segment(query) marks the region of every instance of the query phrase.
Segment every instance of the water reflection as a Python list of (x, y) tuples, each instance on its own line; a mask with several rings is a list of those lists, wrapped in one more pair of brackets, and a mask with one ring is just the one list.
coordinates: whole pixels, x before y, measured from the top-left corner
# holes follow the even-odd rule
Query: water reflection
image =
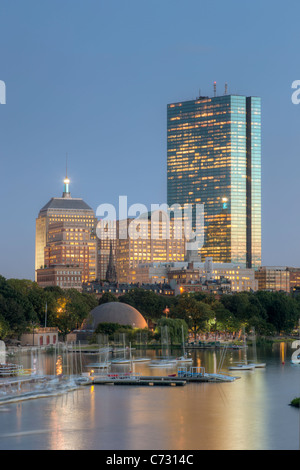
[[(57, 398), (42, 399), (10, 406), (10, 413), (1, 413), (0, 432), (0, 449), (115, 449), (158, 449), (299, 449), (299, 411), (288, 406), (292, 398), (300, 395), (300, 367), (294, 366), (289, 362), (290, 347), (281, 343), (271, 346), (257, 347), (258, 357), (268, 364), (266, 368), (239, 372), (240, 378), (233, 383), (213, 384), (190, 384), (183, 387), (162, 387), (90, 386)], [(37, 370), (42, 369), (50, 373), (76, 369), (76, 355), (67, 357), (62, 355), (37, 356)], [(199, 350), (192, 352), (195, 366), (205, 366), (207, 372), (217, 372), (222, 362), (222, 350)], [(243, 359), (244, 351), (227, 351), (221, 372), (228, 373), (228, 366)], [(134, 370), (143, 374), (162, 374), (161, 370), (151, 370), (148, 364), (134, 363)], [(130, 365), (118, 366), (115, 370), (126, 370)], [(251, 361), (251, 347), (246, 353)], [(94, 362), (96, 358), (90, 357), (87, 361)], [(24, 357), (23, 362), (29, 361)], [(170, 373), (170, 369), (163, 372)]]

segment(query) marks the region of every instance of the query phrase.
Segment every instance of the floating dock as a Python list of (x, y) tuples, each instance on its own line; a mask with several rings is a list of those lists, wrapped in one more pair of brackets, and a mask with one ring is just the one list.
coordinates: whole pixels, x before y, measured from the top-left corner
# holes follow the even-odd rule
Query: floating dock
[(151, 377), (129, 378), (106, 378), (94, 376), (96, 377), (91, 378), (91, 384), (116, 386), (120, 385), (127, 386), (174, 386), (172, 387), (178, 386), (182, 386), (186, 385), (186, 381), (182, 380), (177, 380), (169, 379), (162, 377)]
[(132, 385), (164, 386), (182, 386), (188, 383), (224, 383), (233, 382), (240, 377), (236, 377), (222, 374), (206, 374), (204, 368), (192, 367), (189, 371), (185, 368), (180, 368), (177, 375), (161, 376), (142, 376), (136, 373), (111, 374), (99, 373), (101, 374), (93, 373), (85, 376), (88, 377), (87, 384), (114, 385)]

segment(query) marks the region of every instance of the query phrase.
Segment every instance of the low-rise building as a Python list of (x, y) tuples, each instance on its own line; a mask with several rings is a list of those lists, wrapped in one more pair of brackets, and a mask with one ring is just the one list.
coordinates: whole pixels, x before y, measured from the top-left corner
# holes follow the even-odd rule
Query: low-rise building
[(96, 294), (99, 299), (102, 295), (106, 293), (110, 293), (117, 297), (118, 297), (127, 293), (134, 289), (141, 288), (146, 291), (151, 291), (157, 294), (161, 295), (170, 296), (174, 295), (174, 290), (167, 284), (135, 283), (130, 284), (124, 283), (93, 282), (89, 283), (83, 283), (83, 292)]
[(258, 290), (279, 291), (283, 291), (289, 293), (290, 291), (290, 273), (287, 267), (273, 266), (262, 266), (255, 272), (255, 276), (258, 282)]
[(206, 281), (217, 281), (221, 283), (225, 280), (230, 282), (230, 292), (256, 291), (258, 288), (258, 282), (255, 277), (255, 269), (243, 268), (237, 265), (224, 263), (213, 263), (209, 257), (205, 263), (195, 262), (152, 263), (140, 264), (134, 268), (136, 281), (145, 283), (154, 282), (167, 282), (174, 290), (176, 285), (181, 286), (190, 284), (197, 285), (204, 285)]
[(58, 340), (58, 329), (51, 327), (47, 327), (43, 328), (33, 328), (32, 332), (22, 334), (21, 339), (21, 345), (24, 346), (28, 345), (33, 346), (48, 346), (57, 344)]
[(52, 266), (46, 267), (37, 270), (37, 283), (43, 288), (51, 286), (58, 286), (64, 289), (74, 288), (81, 292), (82, 288), (82, 268), (78, 266), (60, 265), (56, 265)]

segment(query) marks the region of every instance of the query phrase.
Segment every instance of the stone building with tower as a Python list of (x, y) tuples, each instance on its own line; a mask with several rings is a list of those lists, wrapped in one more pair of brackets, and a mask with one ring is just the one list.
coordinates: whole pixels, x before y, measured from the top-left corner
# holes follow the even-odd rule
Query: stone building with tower
[(64, 190), (61, 198), (52, 198), (40, 211), (36, 221), (35, 262), (35, 281), (44, 287), (48, 285), (57, 285), (63, 288), (79, 288), (83, 282), (91, 282), (97, 278), (97, 253), (95, 228), (96, 220), (93, 209), (80, 198), (72, 198), (69, 187), (70, 182), (67, 176), (64, 181)]

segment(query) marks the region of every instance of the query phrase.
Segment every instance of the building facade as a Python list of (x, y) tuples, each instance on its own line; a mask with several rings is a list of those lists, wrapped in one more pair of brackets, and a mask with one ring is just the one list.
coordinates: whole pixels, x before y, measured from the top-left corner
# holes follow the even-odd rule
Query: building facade
[(81, 291), (83, 282), (82, 277), (82, 270), (79, 266), (73, 267), (69, 265), (55, 265), (53, 266), (47, 267), (37, 270), (37, 282), (41, 287), (58, 286), (64, 289), (72, 288)]
[(32, 332), (22, 334), (21, 339), (21, 345), (24, 346), (28, 345), (33, 346), (52, 346), (57, 344), (58, 340), (58, 329), (54, 327), (47, 327), (43, 328), (34, 328)]
[(258, 290), (281, 291), (289, 293), (293, 287), (296, 287), (296, 285), (300, 279), (299, 270), (297, 275), (297, 268), (291, 268), (279, 266), (262, 266), (256, 271), (255, 275), (258, 282)]
[(38, 282), (38, 272), (41, 279), (43, 269), (63, 265), (81, 271), (82, 282), (87, 282), (95, 280), (97, 275), (97, 244), (95, 232), (96, 222), (94, 211), (81, 198), (72, 198), (69, 189), (69, 181), (67, 177), (64, 181), (64, 191), (61, 198), (52, 198), (40, 211), (36, 223), (35, 267), (35, 278)]
[(232, 95), (210, 97), (201, 97), (195, 100), (169, 104), (167, 108), (167, 183), (168, 205), (204, 204), (204, 243), (199, 254), (201, 262), (208, 257), (212, 257), (214, 262), (223, 263), (233, 263), (245, 268), (257, 268), (261, 263), (261, 98)]
[(99, 220), (100, 227), (101, 225), (101, 230), (96, 229), (97, 237), (97, 278), (100, 282), (106, 280), (108, 273), (108, 269), (110, 265), (110, 270), (116, 267), (116, 252), (117, 244), (116, 235), (117, 225), (116, 221), (112, 220), (107, 220), (103, 225)]
[[(184, 261), (186, 253), (186, 243), (184, 237), (175, 238), (173, 221), (167, 226), (165, 221), (161, 218), (152, 217), (152, 214), (138, 220), (126, 219), (128, 238), (119, 236), (117, 240), (116, 259), (116, 266), (118, 281), (121, 283), (134, 283), (139, 282), (136, 271), (141, 264)], [(122, 231), (126, 226), (123, 221)]]
[(244, 268), (234, 264), (218, 263), (213, 263), (211, 259), (207, 259), (205, 263), (199, 262), (146, 263), (137, 265), (134, 269), (135, 282), (142, 284), (167, 284), (178, 293), (182, 292), (203, 291), (208, 290), (208, 286), (213, 289), (217, 288), (232, 292), (258, 291), (258, 282), (255, 276), (255, 270), (251, 268)]

